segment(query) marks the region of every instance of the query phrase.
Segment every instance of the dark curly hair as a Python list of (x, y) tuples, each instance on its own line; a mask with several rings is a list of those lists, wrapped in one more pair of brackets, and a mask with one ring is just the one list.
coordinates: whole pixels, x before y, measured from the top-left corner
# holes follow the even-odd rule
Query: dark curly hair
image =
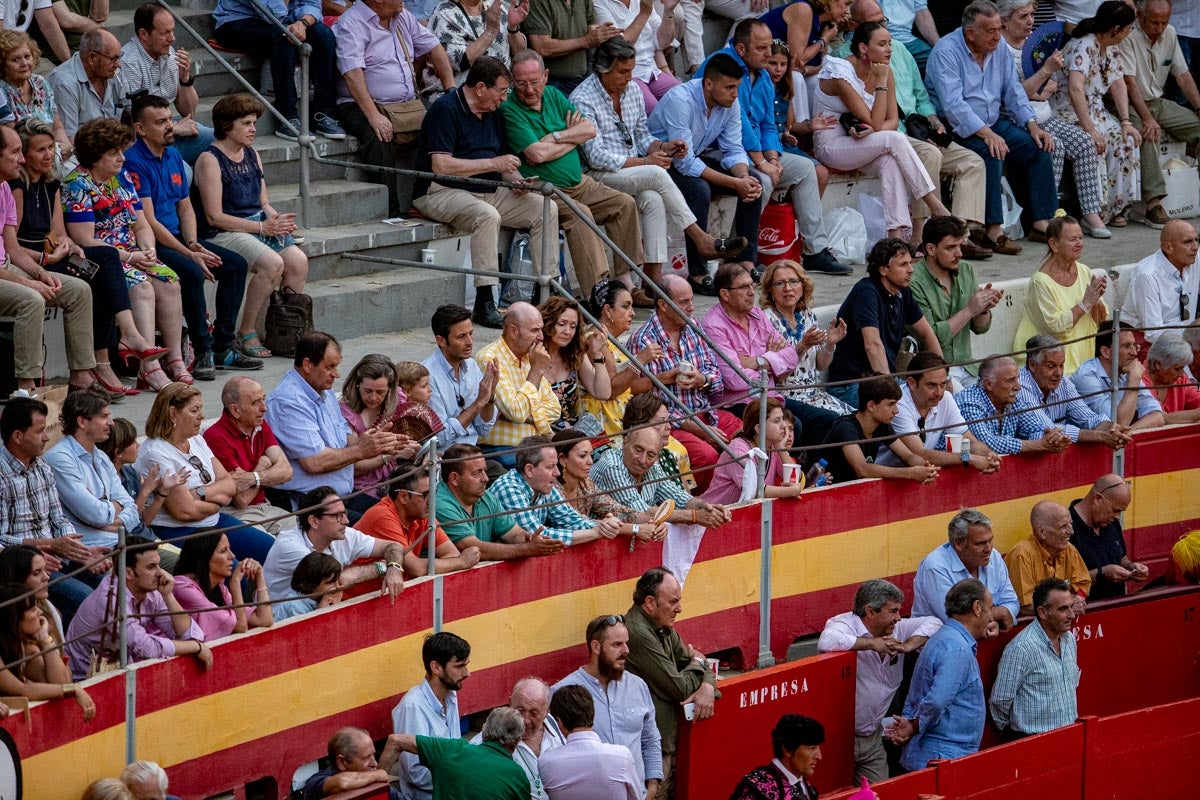
[(116, 119), (98, 118), (83, 124), (78, 130), (74, 139), (76, 156), (80, 165), (87, 169), (93, 168), (104, 155), (113, 151), (124, 151), (134, 140), (134, 135), (131, 129)]

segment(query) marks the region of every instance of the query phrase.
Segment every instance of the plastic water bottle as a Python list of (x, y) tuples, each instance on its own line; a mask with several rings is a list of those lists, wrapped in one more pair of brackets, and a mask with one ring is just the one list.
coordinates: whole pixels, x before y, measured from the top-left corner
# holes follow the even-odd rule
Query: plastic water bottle
[(822, 458), (810, 467), (805, 477), (807, 486), (825, 486), (828, 482), (828, 475), (826, 469), (828, 465), (827, 460)]

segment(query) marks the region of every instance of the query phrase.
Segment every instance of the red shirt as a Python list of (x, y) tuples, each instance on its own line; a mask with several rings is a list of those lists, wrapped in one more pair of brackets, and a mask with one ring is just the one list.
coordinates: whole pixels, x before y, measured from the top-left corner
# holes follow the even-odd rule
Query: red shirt
[[(225, 410), (216, 422), (203, 432), (203, 437), (215, 456), (228, 471), (239, 468), (247, 472), (257, 471), (259, 462), (267, 449), (279, 445), (269, 423), (264, 419), (261, 425), (250, 435), (245, 434), (230, 415)], [(260, 489), (252, 501), (253, 505), (266, 502), (265, 493)]]
[[(1166, 390), (1161, 405), (1164, 413), (1171, 413), (1200, 408), (1200, 389), (1193, 385), (1187, 376), (1183, 374), (1177, 381), (1176, 385)], [(1148, 369), (1143, 375), (1143, 385), (1148, 387), (1153, 385)]]
[[(384, 497), (369, 509), (355, 525), (356, 529), (377, 538), (396, 542), (407, 548), (428, 529), (428, 519), (415, 519), (405, 527), (391, 497)], [(436, 530), (436, 547), (450, 540), (439, 525)], [(426, 552), (424, 540), (418, 550), (422, 553)]]

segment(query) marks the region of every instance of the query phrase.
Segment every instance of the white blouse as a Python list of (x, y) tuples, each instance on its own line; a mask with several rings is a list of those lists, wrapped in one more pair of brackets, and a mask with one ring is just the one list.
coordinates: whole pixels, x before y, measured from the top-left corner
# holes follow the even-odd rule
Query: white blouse
[[(827, 56), (817, 78), (822, 79), (839, 79), (847, 81), (857, 92), (868, 108), (873, 108), (874, 94), (868, 91), (866, 85), (857, 75), (852, 64), (844, 59)], [(818, 86), (815, 95), (814, 114), (830, 114), (836, 117), (849, 111), (840, 97), (826, 93)]]
[[(214, 465), (215, 458), (203, 436), (197, 435), (188, 439), (189, 453), (185, 454), (165, 439), (149, 438), (141, 445), (135, 467), (143, 481), (153, 464), (158, 464), (160, 476), (183, 469), (188, 471), (187, 488), (194, 489), (216, 480)], [(184, 522), (171, 516), (164, 504), (152, 522), (154, 526), (175, 527), (209, 527), (218, 524), (219, 513), (215, 513), (201, 520)], [(189, 459), (196, 459), (208, 473), (209, 481), (204, 480), (198, 467)]]

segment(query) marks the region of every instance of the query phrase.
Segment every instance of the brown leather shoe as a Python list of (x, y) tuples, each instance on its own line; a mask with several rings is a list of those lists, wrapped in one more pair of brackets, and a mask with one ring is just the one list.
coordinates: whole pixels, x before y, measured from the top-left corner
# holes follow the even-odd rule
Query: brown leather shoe
[(981, 260), (990, 258), (993, 254), (993, 250), (978, 245), (969, 239), (964, 239), (961, 246), (961, 256), (969, 260)]
[(1047, 243), (1047, 236), (1046, 231), (1032, 228), (1025, 237), (1027, 241), (1035, 243)]
[(634, 306), (638, 308), (644, 308), (651, 309), (656, 307), (656, 300), (643, 287), (639, 286), (632, 290), (631, 294)]
[(1007, 255), (1019, 255), (1022, 251), (1022, 247), (1012, 241), (1005, 235), (1001, 234), (995, 241), (992, 249), (994, 254)]

